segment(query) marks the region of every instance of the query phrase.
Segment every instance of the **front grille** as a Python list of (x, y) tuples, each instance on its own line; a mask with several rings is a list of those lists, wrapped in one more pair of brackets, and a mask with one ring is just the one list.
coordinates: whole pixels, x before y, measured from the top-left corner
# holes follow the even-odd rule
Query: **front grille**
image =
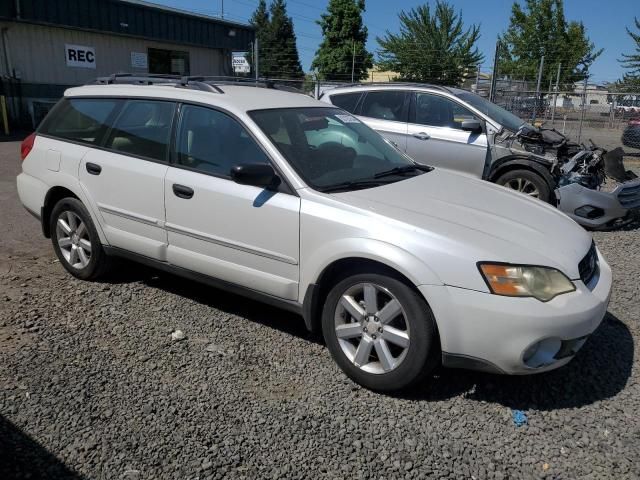
[(618, 200), (623, 207), (628, 209), (640, 207), (640, 184), (622, 188), (618, 194)]
[(597, 253), (595, 243), (592, 242), (592, 244), (589, 250), (583, 259), (579, 263), (579, 270), (580, 278), (587, 287), (592, 280), (599, 272), (599, 265)]

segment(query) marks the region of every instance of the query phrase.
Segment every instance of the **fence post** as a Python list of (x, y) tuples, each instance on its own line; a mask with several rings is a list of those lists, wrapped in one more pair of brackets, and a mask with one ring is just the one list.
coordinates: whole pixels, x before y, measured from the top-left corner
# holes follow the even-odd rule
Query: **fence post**
[(544, 54), (541, 58), (540, 63), (536, 91), (536, 98), (534, 104), (534, 109), (532, 117), (532, 124), (535, 124), (537, 113), (538, 107), (538, 103), (540, 99), (540, 91), (541, 85), (542, 75), (544, 64)]
[(559, 81), (561, 69), (561, 63), (559, 63), (558, 66), (556, 81), (555, 88), (554, 100), (553, 103), (551, 119), (552, 125), (554, 125), (556, 107), (558, 98), (559, 85)]
[(588, 76), (588, 71), (585, 75), (583, 87), (582, 104), (582, 109), (580, 118), (579, 127), (578, 138), (577, 143), (581, 143), (581, 137), (586, 107), (586, 96)]
[(499, 39), (496, 43), (494, 59), (492, 77), (489, 95), (489, 100), (494, 103), (495, 97), (496, 83), (497, 79), (500, 47), (500, 42)]

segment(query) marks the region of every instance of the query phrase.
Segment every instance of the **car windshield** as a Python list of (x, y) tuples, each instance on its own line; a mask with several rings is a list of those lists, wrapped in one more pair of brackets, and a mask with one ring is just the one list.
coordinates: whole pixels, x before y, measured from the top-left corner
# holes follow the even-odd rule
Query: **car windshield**
[(517, 132), (526, 122), (510, 112), (478, 95), (468, 92), (456, 92), (456, 96), (497, 122), (507, 129), (513, 132)]
[(342, 191), (368, 188), (403, 180), (409, 176), (420, 175), (431, 168), (418, 165), (375, 132), (349, 113), (336, 108), (309, 107), (260, 110), (249, 112), (250, 116), (268, 137), (307, 184), (318, 191)]

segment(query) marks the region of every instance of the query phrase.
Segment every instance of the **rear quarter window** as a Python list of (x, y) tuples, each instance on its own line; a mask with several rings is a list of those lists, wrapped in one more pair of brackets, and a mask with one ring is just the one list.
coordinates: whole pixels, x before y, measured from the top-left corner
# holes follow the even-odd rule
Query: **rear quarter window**
[(51, 111), (37, 132), (47, 135), (97, 146), (108, 129), (108, 121), (118, 106), (119, 101), (115, 99), (65, 99)]

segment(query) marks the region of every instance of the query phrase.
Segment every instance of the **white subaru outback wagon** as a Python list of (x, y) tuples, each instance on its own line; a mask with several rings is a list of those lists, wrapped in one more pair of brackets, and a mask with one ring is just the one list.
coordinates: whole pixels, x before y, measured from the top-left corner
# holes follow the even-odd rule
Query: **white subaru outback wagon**
[(99, 277), (113, 256), (121, 256), (301, 313), (309, 330), (321, 330), (329, 350), (342, 370), (355, 381), (373, 390), (388, 391), (404, 388), (423, 379), (437, 364), (510, 374), (529, 374), (559, 367), (569, 362), (602, 320), (607, 308), (612, 280), (611, 271), (586, 231), (552, 207), (490, 183), (415, 163), (349, 113), (301, 94), (195, 79), (141, 79), (116, 75), (100, 84), (71, 88), (22, 147), (22, 172), (16, 180), (22, 204), (39, 219), (62, 265), (74, 276), (88, 281)]

